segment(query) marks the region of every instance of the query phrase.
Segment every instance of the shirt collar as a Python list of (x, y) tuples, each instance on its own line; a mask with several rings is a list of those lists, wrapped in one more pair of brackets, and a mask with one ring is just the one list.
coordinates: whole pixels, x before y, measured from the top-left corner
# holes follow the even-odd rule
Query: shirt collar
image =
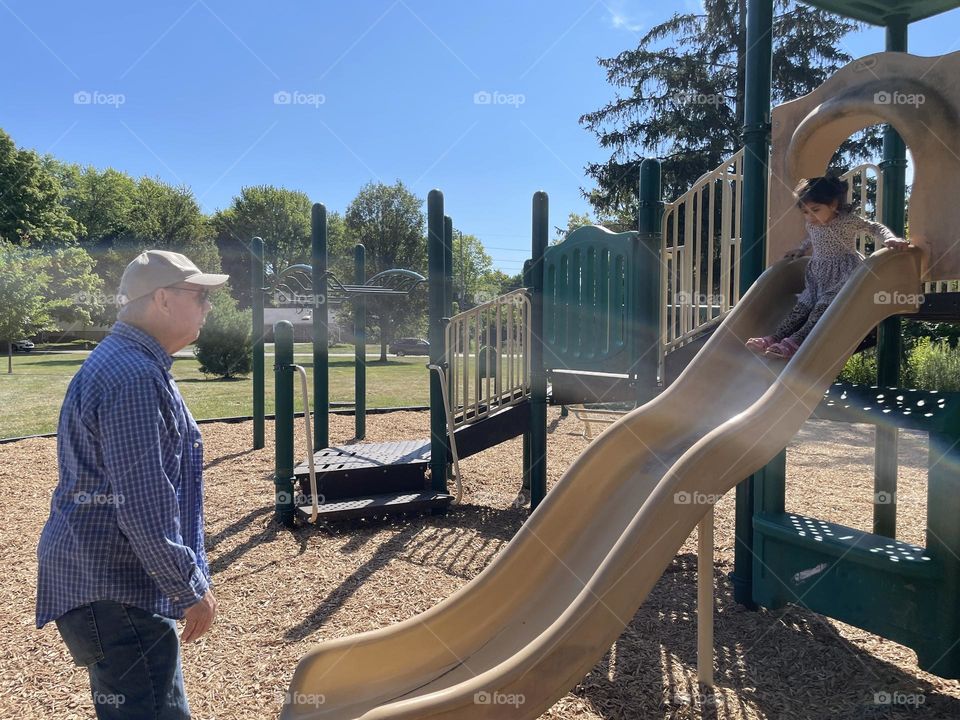
[(168, 371), (172, 368), (173, 359), (153, 336), (134, 326), (118, 320), (111, 329), (111, 334), (130, 340), (142, 346), (151, 355)]

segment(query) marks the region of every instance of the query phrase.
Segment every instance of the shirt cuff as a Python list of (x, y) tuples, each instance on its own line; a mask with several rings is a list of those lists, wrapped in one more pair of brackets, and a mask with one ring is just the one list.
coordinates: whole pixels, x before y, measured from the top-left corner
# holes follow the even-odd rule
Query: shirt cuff
[(190, 607), (200, 601), (208, 590), (210, 585), (200, 568), (194, 564), (188, 584), (183, 591), (169, 598), (175, 610), (181, 615)]

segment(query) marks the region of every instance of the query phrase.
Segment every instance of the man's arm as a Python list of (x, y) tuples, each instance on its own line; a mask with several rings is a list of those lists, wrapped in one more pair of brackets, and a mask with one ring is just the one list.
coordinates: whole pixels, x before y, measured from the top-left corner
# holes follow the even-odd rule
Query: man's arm
[(171, 462), (169, 455), (176, 450), (179, 438), (171, 412), (163, 412), (167, 406), (164, 387), (154, 378), (144, 378), (136, 382), (127, 382), (109, 394), (98, 410), (104, 462), (116, 499), (118, 524), (144, 568), (180, 613), (199, 602), (210, 588), (197, 564), (194, 551), (185, 545), (180, 530), (180, 514), (176, 491), (163, 466)]

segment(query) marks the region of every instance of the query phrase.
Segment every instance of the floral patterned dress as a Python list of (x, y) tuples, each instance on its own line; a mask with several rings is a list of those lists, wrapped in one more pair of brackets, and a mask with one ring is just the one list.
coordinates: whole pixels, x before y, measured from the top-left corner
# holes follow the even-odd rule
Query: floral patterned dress
[(884, 241), (897, 238), (895, 234), (882, 224), (870, 221), (854, 213), (842, 213), (828, 223), (821, 225), (807, 224), (807, 236), (800, 247), (805, 251), (813, 247), (813, 253), (805, 272), (805, 286), (794, 307), (772, 335), (778, 342), (788, 337), (799, 345), (806, 337), (850, 276), (863, 260), (863, 256), (856, 250), (856, 237), (862, 232), (874, 238), (876, 247), (880, 247)]

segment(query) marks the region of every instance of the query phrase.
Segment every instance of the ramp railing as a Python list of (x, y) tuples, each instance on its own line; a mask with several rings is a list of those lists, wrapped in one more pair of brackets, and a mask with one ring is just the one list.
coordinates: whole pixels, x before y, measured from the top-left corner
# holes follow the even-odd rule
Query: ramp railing
[(531, 379), (530, 352), (531, 332), (530, 321), (531, 307), (529, 295), (525, 289), (518, 289), (458, 314), (451, 318), (446, 330), (447, 366), (450, 412), (454, 428), (477, 421), (503, 408), (523, 401), (529, 396)]

